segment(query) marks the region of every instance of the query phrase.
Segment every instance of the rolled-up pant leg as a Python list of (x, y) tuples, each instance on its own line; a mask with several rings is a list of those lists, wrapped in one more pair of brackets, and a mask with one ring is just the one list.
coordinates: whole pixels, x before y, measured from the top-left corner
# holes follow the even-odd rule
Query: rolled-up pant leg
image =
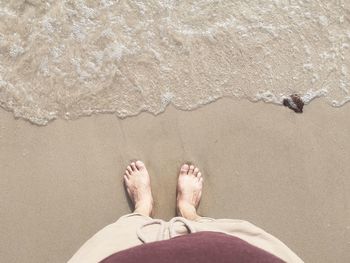
[(135, 246), (142, 244), (138, 237), (136, 233), (138, 228), (142, 225), (151, 220), (152, 218), (135, 213), (133, 213), (120, 217), (116, 222), (109, 225), (105, 227), (98, 232), (87, 241), (83, 245), (73, 256), (67, 263), (94, 263), (99, 262), (109, 256), (119, 251)]
[(239, 238), (278, 257), (283, 260), (289, 263), (302, 263), (303, 261), (289, 248), (281, 241), (275, 237), (258, 227), (246, 221), (241, 220), (227, 219), (215, 219), (203, 217), (195, 221), (190, 221), (190, 223), (196, 232), (205, 231), (211, 231), (220, 232), (234, 236)]
[[(139, 228), (154, 219), (136, 213), (124, 216), (114, 223), (107, 226), (98, 232), (83, 245), (67, 263), (95, 263), (100, 261), (117, 252), (139, 245), (143, 243), (139, 238), (137, 233)], [(302, 263), (303, 261), (290, 249), (282, 242), (275, 237), (247, 221), (231, 219), (215, 219), (202, 217), (195, 221), (190, 221), (183, 218), (191, 227), (195, 232), (208, 231), (220, 232), (240, 238), (245, 241), (274, 255), (289, 263)], [(143, 236), (148, 240), (154, 241), (159, 240), (168, 239), (169, 237), (164, 236), (160, 239), (156, 236), (159, 231), (159, 227), (150, 225), (143, 232)], [(188, 233), (188, 229), (181, 223), (174, 224), (175, 232), (181, 235)]]

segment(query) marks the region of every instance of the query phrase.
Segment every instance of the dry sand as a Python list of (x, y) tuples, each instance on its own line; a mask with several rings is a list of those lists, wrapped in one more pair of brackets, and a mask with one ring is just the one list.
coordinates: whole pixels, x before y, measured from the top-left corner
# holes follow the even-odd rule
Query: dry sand
[(0, 185), (1, 213), (0, 252), (1, 262), (24, 262), (29, 263), (66, 262), (84, 241), (105, 225), (114, 221), (120, 216), (130, 211), (122, 184), (121, 175), (129, 161), (138, 158), (145, 162), (152, 177), (152, 183), (156, 204), (156, 216), (167, 220), (174, 215), (176, 178), (179, 167), (185, 161), (193, 162), (201, 168), (205, 177), (205, 189), (200, 211), (203, 215), (219, 218), (236, 218), (248, 220), (281, 239), (307, 262), (327, 263), (332, 262), (350, 262), (350, 105), (337, 109), (331, 108), (319, 100), (306, 107), (304, 114), (296, 114), (286, 108), (265, 104), (224, 99), (195, 111), (185, 112), (169, 107), (166, 112), (156, 117), (147, 113), (121, 120), (112, 115), (100, 115), (72, 121), (57, 120), (45, 127), (38, 127), (22, 120), (15, 120), (11, 113), (0, 111)]

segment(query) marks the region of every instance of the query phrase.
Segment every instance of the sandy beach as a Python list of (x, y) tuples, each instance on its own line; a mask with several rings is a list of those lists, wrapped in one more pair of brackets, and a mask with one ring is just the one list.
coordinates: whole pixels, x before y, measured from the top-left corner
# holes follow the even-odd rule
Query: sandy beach
[(73, 121), (57, 120), (44, 127), (39, 127), (21, 119), (14, 119), (11, 113), (0, 110), (0, 166), (1, 232), (0, 237), (1, 261), (11, 263), (65, 262), (92, 234), (130, 211), (121, 176), (130, 160), (140, 159), (145, 162), (151, 175), (155, 206), (155, 216), (166, 220), (175, 215), (175, 191), (178, 169), (183, 162), (192, 162), (200, 167), (205, 178), (204, 195), (199, 210), (202, 215), (217, 218), (235, 218), (247, 220), (259, 226), (282, 240), (306, 262), (348, 262), (350, 258), (350, 124), (348, 120), (350, 109), (348, 105), (338, 109), (330, 107), (320, 100), (308, 105), (303, 114), (296, 114), (285, 107), (227, 99), (223, 99), (194, 111), (180, 111), (171, 106), (162, 114), (156, 116), (146, 113), (122, 120), (113, 115), (100, 115), (83, 118)]
[[(100, 229), (131, 211), (123, 184), (122, 176), (127, 165), (137, 159), (144, 161), (150, 173), (155, 201), (155, 217), (167, 220), (175, 215), (175, 200), (177, 177), (180, 166), (185, 162), (196, 164), (205, 177), (203, 198), (199, 210), (200, 215), (216, 218), (230, 218), (247, 220), (279, 238), (307, 263), (350, 263), (350, 1), (232, 1), (228, 0), (158, 1), (101, 0), (97, 1), (23, 1), (13, 0), (0, 2), (0, 261), (8, 263), (65, 263), (85, 241)], [(305, 103), (304, 113), (297, 114), (281, 104), (300, 110)]]

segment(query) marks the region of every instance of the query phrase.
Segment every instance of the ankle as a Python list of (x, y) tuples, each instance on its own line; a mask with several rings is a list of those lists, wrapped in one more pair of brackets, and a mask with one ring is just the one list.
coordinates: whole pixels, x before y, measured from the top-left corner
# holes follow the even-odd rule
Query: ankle
[(189, 220), (191, 220), (193, 221), (201, 217), (198, 215), (195, 207), (187, 202), (179, 201), (177, 205), (177, 209), (178, 215), (183, 217)]
[(153, 201), (151, 200), (149, 201), (141, 201), (135, 204), (135, 208), (134, 213), (138, 213), (147, 216), (151, 216), (153, 208)]

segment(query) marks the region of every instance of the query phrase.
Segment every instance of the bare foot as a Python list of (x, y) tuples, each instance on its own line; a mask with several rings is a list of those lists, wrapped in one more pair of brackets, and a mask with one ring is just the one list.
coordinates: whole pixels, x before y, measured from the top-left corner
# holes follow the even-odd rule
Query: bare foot
[(139, 213), (143, 215), (150, 216), (152, 212), (153, 206), (153, 199), (151, 191), (150, 177), (144, 163), (140, 161), (136, 161), (131, 163), (127, 168), (124, 175), (124, 180), (129, 196), (133, 203), (135, 208), (134, 212)]
[(198, 207), (201, 197), (202, 192), (203, 180), (202, 176), (197, 167), (191, 166), (184, 164), (181, 168), (178, 180), (177, 193), (177, 209), (178, 215), (190, 220), (194, 220), (200, 217), (197, 213), (196, 210)]

